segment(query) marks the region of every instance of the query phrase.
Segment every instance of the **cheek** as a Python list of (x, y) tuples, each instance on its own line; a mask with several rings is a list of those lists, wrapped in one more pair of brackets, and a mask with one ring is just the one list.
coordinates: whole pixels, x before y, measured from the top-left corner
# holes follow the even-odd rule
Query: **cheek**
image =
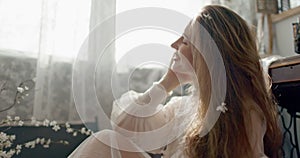
[(184, 56), (190, 63), (191, 65), (193, 62), (193, 58), (192, 51), (191, 47), (186, 45), (182, 45), (181, 48), (180, 46), (178, 51), (183, 55), (184, 55)]
[(192, 65), (193, 62), (193, 58), (191, 50), (190, 51), (188, 54), (188, 57), (187, 58)]
[(186, 48), (188, 49), (184, 50), (184, 55), (190, 63), (191, 65), (193, 63), (193, 59), (192, 52), (190, 48)]

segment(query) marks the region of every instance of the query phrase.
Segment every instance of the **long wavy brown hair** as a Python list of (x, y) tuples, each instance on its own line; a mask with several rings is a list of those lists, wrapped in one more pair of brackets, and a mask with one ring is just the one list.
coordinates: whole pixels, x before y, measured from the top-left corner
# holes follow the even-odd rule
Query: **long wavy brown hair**
[[(228, 109), (225, 114), (221, 113), (220, 117), (208, 134), (203, 137), (198, 137), (201, 130), (201, 121), (205, 115), (210, 101), (211, 83), (207, 66), (199, 52), (193, 49), (193, 66), (198, 77), (201, 105), (199, 106), (197, 120), (200, 120), (192, 123), (185, 136), (185, 153), (188, 157), (195, 158), (203, 157), (204, 158), (234, 158), (245, 157), (249, 158), (256, 157), (252, 148), (250, 142), (247, 132), (252, 131), (257, 129), (251, 129), (251, 120), (249, 111), (254, 110), (263, 122), (266, 122), (266, 132), (264, 138), (264, 151), (267, 156), (273, 158), (281, 157), (280, 152), (282, 137), (280, 128), (278, 124), (278, 116), (277, 109), (270, 94), (267, 89), (263, 74), (262, 68), (259, 62), (260, 57), (257, 50), (255, 32), (239, 15), (223, 6), (215, 5), (207, 5), (200, 13), (197, 20), (209, 33), (218, 47), (224, 62), (227, 78), (227, 86), (225, 102)], [(210, 16), (210, 20), (205, 20), (204, 14)]]

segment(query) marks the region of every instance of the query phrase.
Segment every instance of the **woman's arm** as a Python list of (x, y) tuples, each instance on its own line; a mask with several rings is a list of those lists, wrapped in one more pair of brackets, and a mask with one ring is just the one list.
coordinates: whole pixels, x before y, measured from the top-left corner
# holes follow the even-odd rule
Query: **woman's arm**
[(168, 93), (174, 89), (180, 84), (178, 79), (177, 78), (175, 74), (172, 70), (169, 69), (168, 71), (162, 78), (159, 82), (159, 84), (161, 84), (165, 89)]

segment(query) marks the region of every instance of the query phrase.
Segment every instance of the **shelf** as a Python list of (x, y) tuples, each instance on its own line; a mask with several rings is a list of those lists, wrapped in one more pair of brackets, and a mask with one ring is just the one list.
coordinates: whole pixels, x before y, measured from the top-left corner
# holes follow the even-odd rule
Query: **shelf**
[(276, 23), (283, 20), (295, 15), (300, 14), (300, 6), (293, 8), (278, 14), (273, 14), (271, 17), (273, 23)]

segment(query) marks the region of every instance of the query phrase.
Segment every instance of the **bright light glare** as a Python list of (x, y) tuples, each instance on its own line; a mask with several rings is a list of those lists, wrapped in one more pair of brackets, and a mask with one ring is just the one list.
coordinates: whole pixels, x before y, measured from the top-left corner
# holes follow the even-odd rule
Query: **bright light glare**
[(154, 43), (158, 43), (165, 46), (170, 47), (171, 43), (175, 41), (176, 39), (180, 37), (180, 36), (165, 30), (153, 29), (143, 29), (141, 30), (137, 30), (129, 32), (120, 37), (116, 40), (116, 51), (115, 58), (117, 63), (127, 52), (128, 52), (134, 48), (142, 45)]
[[(116, 47), (115, 59), (117, 64), (123, 56), (131, 50), (136, 47), (146, 44), (154, 43), (158, 43), (163, 45), (170, 46), (170, 44), (180, 36), (165, 30), (151, 29), (145, 29), (141, 30), (135, 30), (124, 35), (117, 40), (115, 45)], [(133, 9), (147, 7), (156, 7), (169, 9), (180, 13), (188, 16), (192, 18), (196, 14), (197, 14), (203, 5), (210, 3), (210, 0), (188, 0), (184, 1), (180, 0), (150, 0), (152, 1), (146, 0), (116, 0), (116, 12), (117, 14)], [(123, 67), (129, 66), (130, 62), (129, 62)], [(116, 18), (116, 22), (118, 23), (118, 18)]]

